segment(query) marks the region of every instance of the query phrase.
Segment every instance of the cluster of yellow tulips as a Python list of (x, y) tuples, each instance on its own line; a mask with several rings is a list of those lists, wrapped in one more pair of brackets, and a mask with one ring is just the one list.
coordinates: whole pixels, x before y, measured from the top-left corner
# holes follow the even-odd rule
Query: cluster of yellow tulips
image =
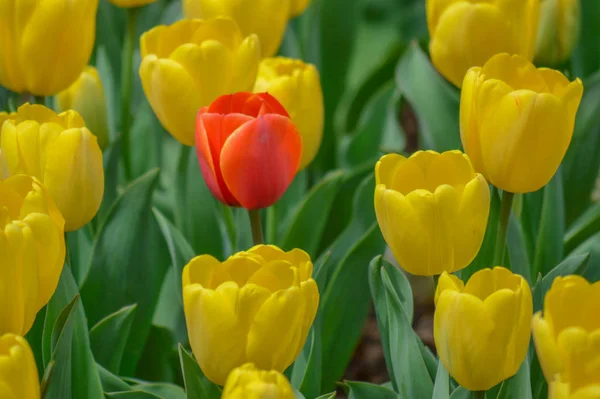
[[(534, 314), (532, 290), (524, 277), (512, 272), (506, 254), (506, 239), (514, 196), (539, 191), (551, 181), (569, 148), (584, 87), (580, 79), (569, 80), (559, 69), (537, 68), (532, 61), (555, 66), (567, 59), (579, 35), (574, 20), (580, 16), (579, 2), (564, 0), (426, 0), (426, 13), (431, 61), (440, 74), (460, 90), (460, 136), (464, 151), (418, 151), (409, 156), (391, 153), (382, 156), (375, 166), (374, 208), (379, 229), (401, 268), (412, 275), (435, 276), (434, 341), (441, 365), (458, 384), (479, 396), (516, 374), (529, 354), (531, 333), (551, 399), (600, 399), (600, 285), (574, 275), (556, 277), (544, 298), (543, 310)], [(195, 148), (206, 187), (223, 205), (249, 210), (254, 246), (221, 260), (205, 253), (195, 257), (180, 272), (182, 301), (188, 340), (203, 377), (222, 388), (223, 399), (293, 399), (299, 395), (286, 372), (301, 354), (320, 310), (320, 291), (310, 254), (299, 248), (287, 250), (263, 242), (260, 209), (271, 207), (282, 197), (298, 173), (306, 169), (316, 157), (322, 142), (325, 118), (323, 96), (318, 68), (299, 59), (277, 56), (288, 22), (306, 10), (311, 0), (183, 0), (184, 20), (154, 27), (141, 35), (139, 76), (145, 97), (161, 125), (181, 145)], [(98, 0), (56, 1), (0, 0), (0, 84), (18, 95), (19, 104), (0, 116), (0, 399), (38, 399), (43, 396), (35, 355), (25, 337), (56, 291), (63, 269), (71, 266), (64, 234), (88, 227), (101, 208), (105, 190), (103, 152), (116, 141), (108, 120), (106, 93), (97, 69), (87, 65), (94, 48)], [(125, 182), (131, 178), (131, 66), (133, 51), (128, 52), (121, 81), (124, 103), (120, 136)], [(464, 281), (458, 275), (475, 260), (488, 230), (497, 229), (494, 262)], [(126, 46), (132, 46), (137, 11), (156, 0), (110, 0), (115, 6), (126, 8), (129, 19)], [(502, 191), (498, 225), (489, 225), (492, 196), (495, 189)]]

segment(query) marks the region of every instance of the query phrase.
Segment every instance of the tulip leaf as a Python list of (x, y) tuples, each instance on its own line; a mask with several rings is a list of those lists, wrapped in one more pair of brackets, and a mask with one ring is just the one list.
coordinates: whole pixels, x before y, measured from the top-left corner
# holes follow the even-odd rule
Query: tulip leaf
[(219, 399), (221, 396), (221, 391), (219, 387), (207, 379), (200, 368), (198, 364), (184, 348), (179, 344), (179, 351), (180, 359), (185, 385), (186, 394), (188, 399), (194, 399), (198, 398), (207, 399)]
[(581, 255), (573, 254), (559, 264), (551, 270), (534, 286), (532, 294), (534, 302), (534, 312), (541, 310), (546, 292), (550, 289), (555, 278), (561, 276), (565, 276), (573, 274), (582, 275), (590, 262), (590, 254), (588, 253)]
[(450, 378), (448, 372), (444, 366), (441, 361), (439, 361), (434, 386), (432, 399), (450, 399)]
[(318, 317), (314, 322), (311, 328), (306, 342), (300, 354), (293, 364), (292, 375), (290, 379), (291, 384), (302, 392), (307, 397), (313, 397), (321, 392), (321, 363), (322, 349), (321, 344), (322, 336), (321, 321)]
[(161, 125), (149, 104), (145, 99), (142, 99), (139, 106), (132, 112), (135, 116), (131, 126), (130, 137), (130, 142), (135, 144), (135, 151), (130, 152), (131, 171), (132, 179), (136, 179), (152, 168), (160, 167), (162, 159), (161, 153), (162, 149), (162, 141), (164, 134)]
[(563, 162), (564, 174), (564, 193), (565, 203), (569, 205), (566, 209), (566, 220), (568, 226), (579, 217), (587, 208), (590, 204), (600, 166), (600, 127), (600, 70), (584, 81), (585, 90), (577, 114), (573, 138)]
[(195, 255), (194, 251), (183, 235), (158, 209), (154, 208), (153, 212), (164, 238), (171, 258), (171, 263), (175, 271), (177, 278), (175, 282), (176, 287), (177, 297), (182, 305), (182, 293), (181, 278), (183, 269), (185, 266)]
[(336, 397), (336, 392), (330, 392), (332, 393), (325, 394), (320, 396), (314, 399), (335, 399)]
[[(406, 289), (396, 284), (386, 269), (381, 262), (379, 283), (371, 283), (372, 288), (378, 285), (383, 292), (385, 299), (385, 306), (382, 308), (383, 300), (376, 300), (376, 311), (378, 320), (387, 317), (387, 343), (390, 356), (392, 382), (396, 391), (409, 398), (431, 397), (433, 392), (433, 382), (429, 371), (420, 349), (419, 338), (412, 328), (412, 324), (409, 318), (409, 313), (405, 309), (401, 298), (408, 297), (410, 292), (401, 292)], [(377, 267), (376, 259), (371, 266), (372, 270)], [(373, 281), (377, 278), (376, 274), (372, 274)], [(399, 272), (396, 276), (403, 276)], [(403, 356), (397, 356), (400, 352)], [(374, 294), (378, 294), (377, 289)]]
[(521, 365), (516, 375), (505, 381), (503, 383), (498, 394), (496, 399), (532, 399), (529, 360), (526, 358)]
[(154, 394), (142, 391), (127, 391), (125, 392), (106, 393), (106, 398), (111, 399), (168, 399)]
[[(371, 173), (373, 166), (369, 164), (367, 168), (362, 168), (349, 175), (339, 190), (328, 220), (325, 234), (334, 234), (331, 229), (343, 226), (343, 230), (335, 232), (336, 239), (324, 250), (315, 264), (314, 276), (322, 293), (326, 287), (335, 268), (346, 254), (348, 249), (369, 229), (376, 220), (374, 209), (374, 192), (375, 184), (373, 174)], [(350, 223), (345, 227), (346, 219), (350, 219)], [(324, 257), (328, 257), (327, 262), (323, 262)]]
[[(100, 208), (97, 214), (91, 224), (95, 226), (96, 231), (106, 219), (106, 217), (118, 196), (117, 189), (118, 185), (120, 160), (121, 160), (120, 138), (116, 138), (103, 152), (103, 162), (105, 183), (103, 196)], [(84, 273), (81, 278), (85, 277)]]
[[(153, 170), (133, 182), (116, 201), (99, 231), (94, 244), (89, 272), (81, 290), (83, 302), (87, 305), (89, 322), (95, 324), (104, 317), (132, 303), (136, 303), (138, 307), (134, 319), (119, 374), (132, 375), (140, 357), (149, 333), (163, 281), (170, 261), (167, 250), (152, 212), (152, 194), (158, 182), (159, 175), (158, 170)], [(106, 300), (107, 291), (110, 291), (110, 300)]]
[(186, 395), (184, 390), (180, 387), (176, 385), (167, 383), (144, 383), (133, 386), (133, 389), (140, 391), (154, 394), (162, 398), (169, 399), (186, 399)]
[(544, 197), (541, 216), (540, 226), (536, 243), (536, 249), (534, 261), (534, 275), (540, 272), (544, 275), (555, 265), (559, 263), (563, 258), (564, 250), (563, 240), (565, 228), (565, 208), (563, 194), (561, 171), (559, 170), (550, 182), (544, 189)]
[(304, 199), (308, 190), (308, 172), (304, 170), (297, 173), (292, 182), (281, 198), (274, 205), (267, 209), (266, 214), (265, 238), (267, 243), (276, 243), (279, 238), (288, 230), (288, 225), (293, 216), (295, 216), (294, 211)]
[(107, 370), (98, 363), (97, 366), (102, 386), (104, 392), (118, 392), (127, 391), (133, 388), (119, 377)]
[(70, 267), (74, 277), (79, 285), (83, 284), (83, 280), (87, 274), (93, 241), (93, 233), (91, 227), (91, 223), (76, 231), (66, 233), (66, 245), (69, 253), (67, 262)]
[(98, 370), (91, 351), (85, 312), (79, 296), (76, 283), (68, 267), (64, 267), (55, 293), (47, 306), (43, 337), (43, 349), (45, 362), (54, 361), (54, 370), (47, 386), (46, 399), (77, 399), (81, 398), (98, 399), (104, 398)]
[(426, 55), (416, 42), (413, 42), (401, 58), (396, 71), (396, 83), (403, 96), (411, 105), (418, 118), (421, 136), (421, 147), (425, 149), (432, 149), (440, 152), (449, 150), (453, 150), (461, 148), (459, 120), (459, 114), (460, 96), (457, 90), (437, 72)]
[[(176, 382), (179, 374), (180, 365), (179, 364), (179, 356), (176, 349), (176, 344), (173, 331), (169, 328), (161, 326), (153, 325), (152, 326), (135, 373), (136, 378), (151, 381)], [(182, 321), (185, 329), (185, 320)]]
[(136, 309), (135, 304), (123, 308), (98, 322), (90, 331), (90, 343), (97, 362), (113, 373), (118, 373), (121, 363), (127, 341), (135, 315)]
[(348, 389), (349, 396), (347, 397), (350, 399), (401, 399), (401, 396), (400, 396), (392, 390), (383, 386), (364, 382), (345, 381), (344, 384)]
[(600, 231), (600, 202), (597, 202), (586, 210), (570, 227), (566, 233), (564, 238), (565, 248), (565, 252), (569, 253), (588, 238), (599, 231)]
[(454, 390), (450, 396), (450, 399), (471, 399), (472, 395), (471, 391), (468, 390), (463, 387), (460, 386)]
[(581, 23), (581, 28), (578, 45), (574, 50), (572, 61), (573, 71), (575, 75), (584, 78), (596, 71), (600, 68), (600, 50), (598, 49), (597, 42), (593, 39), (600, 36), (600, 26), (598, 22), (600, 19), (600, 3), (595, 0), (581, 0), (581, 17), (576, 19), (573, 23)]
[(336, 171), (329, 174), (315, 186), (312, 189), (305, 198), (294, 211), (287, 229), (278, 244), (283, 250), (287, 251), (296, 248), (301, 248), (315, 259), (318, 248), (333, 201), (344, 176), (344, 172), (340, 171)]
[(514, 215), (510, 215), (507, 237), (507, 242), (511, 271), (524, 277), (530, 285), (532, 284), (531, 271), (529, 258), (526, 246), (525, 235), (522, 225)]
[(362, 328), (368, 315), (371, 304), (368, 285), (364, 283), (368, 280), (368, 263), (374, 256), (383, 252), (385, 245), (377, 224), (375, 222), (358, 241), (347, 251), (345, 255), (335, 268), (326, 289), (320, 288), (321, 300), (319, 315), (322, 325), (323, 338), (322, 347), (322, 389), (332, 389), (336, 380), (341, 377), (362, 334)]
[(306, 399), (304, 395), (299, 391), (293, 388), (294, 395), (295, 399)]
[(595, 282), (600, 281), (600, 233), (596, 233), (576, 248), (571, 254), (571, 256), (576, 255), (589, 255), (590, 257), (589, 266), (584, 271), (577, 273), (582, 275), (591, 282)]
[(501, 200), (497, 190), (493, 188), (490, 193), (491, 195), (490, 210), (488, 218), (488, 222), (482, 245), (478, 253), (469, 266), (459, 272), (458, 274), (461, 279), (466, 282), (473, 274), (482, 269), (499, 265), (493, 265), (497, 232), (497, 228), (500, 211), (500, 206)]
[(176, 182), (175, 193), (176, 197), (175, 220), (175, 225), (187, 240), (196, 254), (209, 254), (221, 259), (225, 256), (224, 235), (221, 230), (220, 211), (217, 200), (213, 197), (205, 183), (201, 173), (196, 153), (189, 147), (181, 145), (178, 167), (175, 178)]

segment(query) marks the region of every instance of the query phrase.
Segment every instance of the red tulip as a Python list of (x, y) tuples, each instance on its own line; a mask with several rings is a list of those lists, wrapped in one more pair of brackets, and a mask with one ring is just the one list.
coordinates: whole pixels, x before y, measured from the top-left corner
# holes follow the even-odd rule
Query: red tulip
[(284, 193), (293, 179), (298, 169), (302, 152), (302, 139), (284, 107), (273, 97), (267, 93), (257, 94), (241, 92), (231, 95), (225, 95), (218, 98), (208, 107), (204, 107), (199, 111), (196, 121), (196, 148), (201, 170), (205, 181), (212, 194), (220, 201), (231, 206), (240, 206), (250, 210), (268, 207), (277, 201)]

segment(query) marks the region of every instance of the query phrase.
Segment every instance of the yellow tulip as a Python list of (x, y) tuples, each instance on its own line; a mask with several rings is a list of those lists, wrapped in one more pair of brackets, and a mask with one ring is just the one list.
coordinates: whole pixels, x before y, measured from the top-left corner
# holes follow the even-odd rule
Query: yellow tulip
[(466, 75), (461, 96), (460, 116), (461, 138), (465, 151), (472, 160), (475, 170), (483, 174), (490, 183), (503, 190), (515, 193), (524, 193), (536, 191), (548, 183), (557, 170), (566, 152), (572, 138), (576, 115), (583, 93), (583, 85), (579, 79), (571, 82), (558, 71), (543, 68), (537, 69), (523, 57), (498, 54), (492, 58), (481, 68), (472, 68)]
[(39, 399), (41, 394), (36, 363), (31, 349), (27, 341), (23, 338), (19, 336), (11, 334), (6, 334), (0, 337), (0, 398), (7, 399)]
[(301, 61), (282, 57), (263, 59), (259, 66), (257, 79), (254, 88), (255, 93), (267, 92), (275, 97), (285, 108), (298, 129), (302, 137), (303, 150), (300, 169), (305, 168), (316, 156), (320, 146), (323, 134), (324, 114), (323, 96), (318, 71), (314, 65), (305, 63)]
[(432, 62), (441, 74), (456, 86), (461, 87), (463, 79), (469, 68), (482, 65), (492, 56), (499, 53), (519, 54), (529, 60), (533, 59), (537, 34), (540, 8), (539, 0), (426, 0), (426, 6), (428, 27), (431, 39), (429, 45)]
[(108, 145), (109, 137), (106, 101), (103, 85), (97, 70), (93, 66), (88, 66), (83, 71), (77, 81), (70, 86), (67, 90), (63, 91), (56, 96), (56, 107), (59, 112), (63, 112), (71, 109), (79, 113), (84, 120), (87, 127), (97, 137), (100, 148), (103, 149)]
[(145, 94), (156, 115), (167, 131), (183, 144), (190, 146), (194, 145), (196, 115), (201, 107), (208, 106), (219, 96), (241, 91), (251, 91), (255, 80), (260, 58), (259, 40), (254, 34), (244, 38), (234, 22), (228, 19), (219, 18), (210, 20), (183, 20), (169, 26), (158, 26), (143, 34), (141, 40), (141, 48), (142, 62), (139, 71)]
[(221, 399), (294, 399), (295, 395), (289, 382), (280, 372), (272, 370), (270, 371), (259, 370), (254, 365), (249, 363), (235, 369), (228, 376)]
[(569, 58), (573, 50), (577, 43), (579, 36), (581, 14), (580, 5), (580, 0), (542, 0), (541, 7), (541, 15), (537, 40), (536, 56), (535, 59), (537, 63), (549, 65), (555, 65), (565, 61)]
[(478, 252), (483, 240), (487, 224), (490, 204), (490, 196), (489, 187), (482, 175), (474, 172), (468, 157), (459, 151), (450, 151), (440, 154), (433, 151), (418, 151), (409, 158), (394, 154), (384, 155), (376, 165), (375, 209), (378, 222), (384, 238), (401, 267), (412, 274), (421, 275), (437, 275), (445, 271), (453, 272), (468, 266)]
[[(302, 9), (303, 4), (301, 0), (184, 0), (183, 5), (184, 12), (187, 18), (197, 18), (206, 19), (218, 17), (227, 17), (232, 19), (236, 22), (244, 36), (255, 34), (259, 37), (263, 57), (270, 57), (276, 54), (283, 38), (289, 17)], [(294, 1), (294, 8), (291, 7), (291, 1)]]
[(93, 48), (95, 37), (95, 29), (98, 0), (65, 0), (43, 1), (19, 0), (0, 0), (0, 74), (0, 84), (15, 92), (26, 92), (38, 95), (53, 95), (65, 89), (74, 82), (87, 64)]
[(311, 2), (311, 0), (291, 0), (291, 5), (290, 14), (291, 18), (301, 15), (307, 9)]
[(157, 0), (109, 0), (110, 2), (119, 7), (123, 8), (127, 8), (144, 6), (151, 3), (155, 2)]
[(26, 174), (36, 177), (44, 184), (66, 221), (65, 231), (74, 231), (85, 225), (96, 215), (102, 200), (104, 189), (104, 176), (101, 151), (96, 138), (85, 126), (84, 122), (77, 112), (71, 110), (58, 114), (43, 106), (25, 104), (3, 124), (0, 137), (0, 146), (3, 164), (2, 170), (5, 177), (18, 174)]
[(591, 284), (582, 277), (574, 276), (557, 277), (545, 297), (543, 313), (538, 311), (533, 317), (532, 326), (534, 341), (540, 363), (546, 379), (551, 386), (555, 398), (600, 398), (600, 319), (597, 314), (600, 307), (600, 282)]
[(532, 297), (529, 285), (523, 278), (502, 267), (479, 270), (470, 278), (466, 285), (455, 276), (445, 273), (441, 275), (435, 295), (434, 336), (436, 347), (441, 361), (452, 377), (462, 386), (473, 391), (485, 391), (516, 374), (527, 353), (530, 339), (530, 324), (533, 310)]
[(193, 259), (183, 270), (183, 287), (184, 307), (190, 343), (194, 354), (207, 378), (220, 385), (224, 384), (229, 373), (235, 368), (250, 362), (262, 369), (283, 372), (299, 355), (316, 314), (319, 300), (318, 288), (312, 277), (313, 265), (308, 254), (298, 248), (286, 253), (274, 246), (260, 245), (247, 251), (238, 253), (221, 262), (209, 255), (203, 255)]
[(2, 317), (0, 317), (0, 334), (9, 332), (25, 336), (31, 327), (38, 311), (46, 305), (56, 289), (65, 259), (64, 219), (45, 188), (34, 178), (24, 175), (19, 175), (0, 181), (0, 267), (0, 303), (2, 303)]

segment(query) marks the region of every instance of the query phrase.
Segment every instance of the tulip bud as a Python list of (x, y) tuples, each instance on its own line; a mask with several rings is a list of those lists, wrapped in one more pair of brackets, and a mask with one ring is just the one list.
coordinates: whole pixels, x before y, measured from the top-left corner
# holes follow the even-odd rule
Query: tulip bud
[(267, 92), (278, 100), (287, 111), (302, 137), (303, 151), (299, 169), (304, 169), (316, 156), (320, 146), (323, 134), (324, 114), (323, 96), (318, 71), (314, 65), (305, 63), (301, 61), (282, 57), (263, 59), (259, 65), (258, 76), (254, 88), (254, 92)]
[(269, 207), (281, 197), (293, 179), (298, 169), (302, 152), (302, 140), (296, 128), (283, 106), (271, 95), (240, 92), (235, 94), (220, 97), (209, 106), (202, 108), (198, 114), (196, 124), (196, 147), (201, 170), (205, 181), (212, 194), (221, 202), (230, 206), (239, 206), (251, 210)]
[(157, 0), (108, 0), (116, 6), (123, 8), (128, 8), (144, 6), (151, 3), (155, 2)]
[[(600, 320), (597, 313), (600, 308), (600, 283), (591, 284), (582, 277), (573, 275), (555, 279), (550, 290), (546, 293), (543, 312), (538, 312), (533, 316), (532, 327), (534, 341), (539, 361), (546, 379), (550, 386), (550, 392), (554, 392), (554, 398), (597, 398), (600, 393)], [(586, 396), (585, 392), (597, 394)]]
[(289, 382), (284, 375), (276, 371), (270, 371), (258, 370), (254, 365), (249, 363), (235, 369), (228, 376), (221, 399), (294, 399), (295, 397), (293, 390)]
[(581, 13), (580, 6), (580, 0), (542, 0), (541, 5), (541, 15), (537, 39), (536, 62), (547, 65), (557, 65), (567, 60), (571, 54), (578, 41), (579, 35)]
[(11, 334), (6, 334), (0, 337), (0, 397), (8, 399), (39, 399), (41, 394), (36, 363), (31, 349), (27, 341), (23, 338), (19, 336)]
[(96, 215), (102, 200), (104, 189), (104, 177), (102, 155), (95, 136), (86, 128), (84, 122), (77, 112), (71, 110), (58, 114), (43, 106), (25, 104), (3, 124), (0, 137), (0, 147), (2, 154), (4, 176), (23, 174), (34, 176), (44, 184), (66, 221), (65, 231), (74, 231), (85, 225)]
[(65, 257), (64, 226), (64, 219), (45, 188), (34, 178), (24, 175), (19, 175), (0, 181), (0, 267), (0, 302), (4, 308), (0, 320), (0, 334), (9, 332), (25, 336), (31, 327), (38, 311), (46, 305), (56, 289), (62, 270)]
[(2, 51), (0, 51), (0, 84), (15, 92), (46, 96), (54, 95), (70, 86), (77, 78), (86, 65), (92, 52), (95, 36), (96, 15), (98, 6), (98, 0), (64, 0), (44, 1), (18, 0), (2, 0), (0, 4), (0, 27), (2, 27)]
[(458, 151), (450, 151), (440, 154), (433, 151), (418, 151), (409, 158), (394, 154), (384, 155), (376, 165), (375, 211), (383, 236), (401, 267), (412, 274), (428, 276), (457, 271), (469, 265), (480, 249), (486, 229), (490, 205), (490, 196), (489, 187), (482, 175), (475, 173), (467, 156)]
[(485, 391), (516, 374), (527, 354), (530, 338), (530, 325), (533, 309), (532, 297), (529, 285), (523, 278), (502, 267), (479, 270), (470, 278), (466, 285), (455, 276), (444, 272), (440, 277), (435, 295), (434, 338), (440, 360), (453, 378), (462, 386), (472, 391)]
[(548, 183), (556, 172), (566, 152), (572, 138), (576, 115), (583, 93), (583, 85), (579, 79), (571, 82), (560, 72), (543, 68), (538, 69), (523, 57), (498, 54), (490, 59), (483, 67), (472, 68), (466, 75), (461, 96), (460, 117), (461, 138), (465, 151), (469, 156), (476, 171), (482, 173), (489, 182), (502, 190), (517, 193), (524, 193), (536, 191)]
[(218, 17), (227, 17), (232, 19), (236, 22), (244, 36), (257, 35), (260, 40), (262, 57), (273, 57), (277, 52), (283, 39), (289, 17), (302, 10), (304, 0), (183, 0), (183, 10), (187, 18), (195, 18), (206, 19)]
[(87, 127), (98, 139), (98, 143), (101, 149), (105, 149), (109, 141), (108, 123), (107, 116), (106, 101), (103, 86), (98, 73), (94, 67), (89, 66), (84, 69), (77, 81), (70, 86), (67, 90), (63, 91), (56, 96), (56, 107), (59, 112), (63, 112), (71, 109), (79, 113), (84, 120)]
[(529, 60), (533, 59), (535, 49), (540, 7), (539, 0), (466, 0), (462, 1), (448, 0), (426, 0), (426, 6), (428, 27), (431, 39), (429, 45), (432, 62), (440, 73), (457, 87), (461, 87), (466, 72), (472, 67), (481, 66), (492, 56), (499, 53), (519, 54)]
[(252, 89), (255, 80), (260, 57), (260, 49), (258, 38), (254, 35), (243, 37), (235, 23), (228, 19), (218, 19), (209, 20), (183, 20), (169, 26), (158, 26), (143, 34), (141, 38), (141, 48), (142, 62), (139, 71), (145, 94), (152, 108), (165, 129), (181, 143), (190, 146), (194, 146), (194, 120), (199, 109), (210, 104), (219, 96), (239, 91), (248, 91)]
[(312, 277), (313, 265), (308, 254), (298, 248), (286, 253), (274, 246), (258, 245), (247, 251), (237, 253), (222, 263), (208, 254), (193, 258), (183, 271), (183, 287), (184, 307), (190, 343), (195, 357), (207, 378), (219, 385), (223, 385), (229, 373), (235, 368), (249, 362), (253, 363), (260, 369), (283, 372), (298, 356), (304, 344), (318, 307), (319, 295), (316, 283)]

